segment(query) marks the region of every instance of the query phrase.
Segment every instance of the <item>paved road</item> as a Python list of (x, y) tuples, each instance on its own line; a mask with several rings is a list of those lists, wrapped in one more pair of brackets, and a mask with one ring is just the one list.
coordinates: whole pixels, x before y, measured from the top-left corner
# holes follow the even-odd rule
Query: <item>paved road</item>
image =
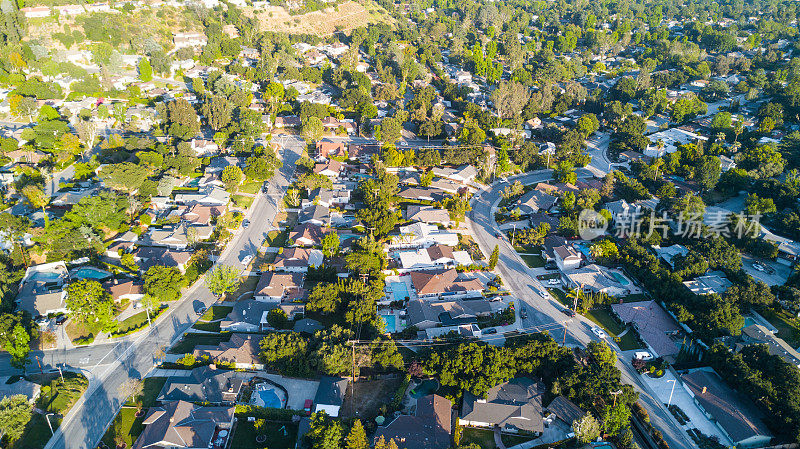
[[(570, 319), (563, 312), (564, 308), (550, 297), (541, 283), (528, 275), (527, 266), (505, 238), (496, 238), (499, 229), (494, 219), (493, 209), (500, 199), (501, 192), (507, 182), (498, 182), (486, 190), (474, 195), (472, 202), (472, 209), (467, 218), (467, 223), (485, 254), (489, 254), (497, 244), (501, 250), (497, 267), (504, 282), (525, 305), (529, 317), (522, 322), (522, 328), (531, 332), (546, 330), (557, 340), (569, 346), (579, 345), (583, 347), (591, 341), (600, 340), (591, 331), (592, 326), (591, 322), (580, 316)], [(640, 401), (650, 414), (652, 424), (660, 430), (672, 449), (688, 449), (696, 447), (648, 386), (644, 384), (627, 359), (618, 352), (617, 366), (622, 374), (622, 381), (633, 386), (639, 393)], [(542, 170), (508, 178), (507, 183), (519, 180), (526, 185), (551, 179), (552, 171)], [(590, 176), (590, 170), (580, 168), (577, 172), (579, 177)]]
[[(174, 343), (197, 318), (196, 310), (213, 304), (216, 300), (200, 280), (184, 294), (181, 300), (157, 320), (149, 330), (121, 340), (111, 343), (65, 350), (42, 351), (32, 354), (42, 360), (44, 370), (53, 369), (57, 364), (86, 372), (90, 379), (89, 388), (64, 419), (63, 423), (46, 447), (55, 449), (68, 448), (83, 449), (95, 446), (118, 411), (125, 398), (121, 398), (117, 388), (129, 378), (142, 378), (154, 367), (160, 352)], [(247, 214), (252, 226), (238, 233), (220, 257), (218, 263), (240, 267), (239, 258), (243, 255), (255, 252), (267, 236), (283, 196), (305, 143), (299, 138), (293, 137), (285, 140), (284, 166), (271, 181), (268, 194), (259, 193)], [(0, 372), (8, 371), (7, 354), (0, 358)]]

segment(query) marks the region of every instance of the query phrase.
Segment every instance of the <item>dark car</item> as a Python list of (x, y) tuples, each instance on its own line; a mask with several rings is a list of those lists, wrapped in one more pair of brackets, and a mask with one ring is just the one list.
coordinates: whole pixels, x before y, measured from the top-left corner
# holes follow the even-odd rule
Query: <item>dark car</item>
[(562, 310), (564, 314), (570, 317), (574, 317), (576, 316), (576, 312), (570, 309), (564, 309)]
[(495, 237), (498, 238), (503, 238), (503, 234), (500, 232), (495, 232)]
[(490, 328), (483, 332), (483, 334), (495, 334), (497, 333), (497, 329), (495, 328)]
[(67, 315), (61, 315), (57, 317), (55, 322), (57, 326), (58, 325), (61, 325), (65, 323), (67, 321), (68, 317)]
[(304, 405), (304, 410), (307, 416), (311, 414), (312, 404), (313, 406), (313, 401), (310, 399), (306, 399)]
[(207, 310), (208, 309), (204, 306), (203, 306), (198, 309), (197, 309), (196, 313), (198, 316), (202, 316)]

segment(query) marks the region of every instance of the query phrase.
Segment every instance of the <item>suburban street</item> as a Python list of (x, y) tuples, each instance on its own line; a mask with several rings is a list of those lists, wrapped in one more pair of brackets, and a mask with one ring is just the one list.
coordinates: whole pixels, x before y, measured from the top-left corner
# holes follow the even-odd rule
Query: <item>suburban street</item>
[[(141, 379), (152, 369), (166, 349), (180, 338), (183, 332), (191, 326), (197, 318), (197, 311), (202, 307), (209, 307), (217, 300), (200, 279), (147, 330), (111, 343), (94, 345), (67, 350), (35, 351), (31, 353), (32, 364), (28, 368), (29, 372), (39, 370), (38, 359), (43, 370), (50, 371), (59, 366), (71, 370), (84, 372), (90, 380), (89, 388), (67, 415), (46, 447), (85, 449), (96, 445), (126, 398), (120, 397), (118, 390), (121, 384), (131, 378)], [(288, 136), (283, 139), (283, 167), (269, 183), (268, 193), (258, 193), (246, 216), (251, 222), (251, 226), (236, 233), (216, 263), (241, 267), (240, 258), (246, 254), (253, 254), (267, 237), (290, 179), (293, 175), (296, 163), (306, 143), (296, 136)], [(18, 370), (10, 368), (8, 353), (0, 354), (0, 375), (19, 374)]]
[[(523, 330), (529, 332), (547, 331), (558, 341), (572, 347), (578, 345), (583, 347), (591, 341), (601, 340), (590, 331), (594, 325), (591, 321), (580, 316), (570, 318), (563, 313), (564, 307), (551, 298), (542, 284), (530, 275), (527, 265), (504, 237), (495, 237), (499, 229), (494, 219), (494, 210), (501, 197), (501, 192), (507, 184), (518, 180), (525, 185), (550, 180), (552, 176), (552, 170), (541, 170), (512, 177), (505, 181), (496, 182), (487, 189), (476, 194), (472, 200), (472, 209), (467, 218), (467, 223), (472, 230), (476, 240), (485, 254), (490, 254), (495, 245), (499, 245), (500, 253), (497, 269), (500, 273), (504, 283), (527, 309), (528, 317), (520, 324)], [(672, 449), (690, 449), (696, 447), (650, 388), (642, 382), (640, 376), (630, 364), (629, 356), (622, 354), (613, 342), (606, 340), (618, 355), (617, 366), (621, 372), (622, 381), (633, 386), (639, 394), (640, 401), (650, 415), (651, 423), (662, 432), (665, 439)], [(589, 170), (579, 169), (577, 173), (579, 178), (590, 176)]]

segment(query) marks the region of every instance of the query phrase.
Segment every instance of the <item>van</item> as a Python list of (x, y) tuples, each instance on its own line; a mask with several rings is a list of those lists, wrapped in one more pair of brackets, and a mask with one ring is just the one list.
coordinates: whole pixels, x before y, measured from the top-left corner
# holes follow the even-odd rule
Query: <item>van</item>
[(653, 358), (652, 354), (646, 351), (638, 351), (634, 353), (634, 358), (646, 361), (649, 361), (653, 359)]

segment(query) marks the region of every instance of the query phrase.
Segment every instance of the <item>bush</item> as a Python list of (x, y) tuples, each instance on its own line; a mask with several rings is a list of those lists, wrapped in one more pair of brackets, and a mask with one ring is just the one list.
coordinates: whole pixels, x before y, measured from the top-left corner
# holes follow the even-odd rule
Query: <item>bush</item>
[(255, 417), (257, 419), (263, 419), (269, 421), (290, 421), (293, 416), (305, 416), (305, 411), (301, 410), (267, 408), (251, 405), (240, 405), (235, 406), (235, 414), (237, 418)]

